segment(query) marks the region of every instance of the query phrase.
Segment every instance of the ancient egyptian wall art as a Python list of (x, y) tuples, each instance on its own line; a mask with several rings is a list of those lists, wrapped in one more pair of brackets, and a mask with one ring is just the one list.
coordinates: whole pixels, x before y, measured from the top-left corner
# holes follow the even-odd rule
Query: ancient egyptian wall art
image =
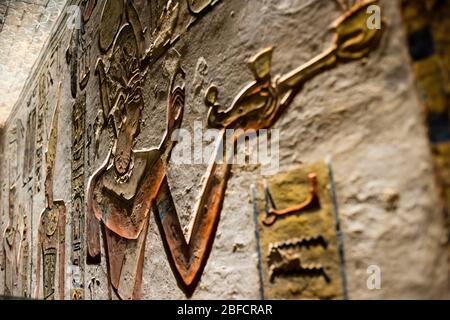
[[(174, 144), (170, 138), (174, 130), (181, 126), (184, 112), (184, 85), (175, 85), (185, 78), (185, 74), (179, 66), (173, 70), (167, 106), (167, 124), (165, 134), (159, 147), (145, 150), (134, 150), (132, 146), (139, 133), (140, 119), (144, 103), (141, 85), (148, 65), (152, 64), (172, 42), (163, 28), (159, 29), (160, 34), (147, 50), (143, 49), (143, 33), (138, 16), (131, 2), (107, 1), (103, 8), (99, 36), (99, 45), (102, 52), (108, 54), (97, 61), (96, 72), (99, 78), (102, 107), (96, 121), (95, 138), (97, 147), (102, 130), (107, 127), (112, 131), (111, 148), (103, 164), (90, 178), (87, 193), (87, 258), (89, 263), (98, 263), (100, 258), (100, 225), (103, 229), (109, 270), (109, 279), (115, 293), (122, 299), (139, 298), (145, 249), (145, 236), (148, 228), (150, 209), (154, 212), (168, 257), (180, 286), (187, 295), (191, 295), (200, 279), (210, 251), (219, 219), (231, 165), (229, 161), (218, 162), (214, 160), (232, 157), (232, 154), (222, 154), (218, 147), (205, 175), (194, 213), (194, 220), (187, 241), (183, 233), (167, 179), (167, 164)], [(246, 86), (236, 97), (231, 107), (223, 111), (217, 102), (218, 90), (214, 85), (207, 92), (204, 103), (209, 107), (208, 122), (211, 127), (220, 129), (219, 142), (230, 138), (234, 144), (240, 136), (225, 136), (225, 129), (257, 130), (271, 127), (300, 91), (304, 83), (316, 75), (344, 63), (364, 58), (376, 48), (382, 36), (382, 30), (366, 28), (367, 7), (377, 1), (359, 2), (341, 17), (334, 25), (335, 36), (330, 48), (307, 63), (282, 76), (272, 77), (270, 68), (272, 49), (266, 49), (251, 59), (249, 65), (256, 79)], [(169, 2), (161, 17), (167, 17), (168, 25), (173, 25), (170, 18), (180, 5)], [(313, 205), (317, 199), (313, 198), (305, 206)], [(286, 215), (273, 213), (275, 217)], [(315, 243), (317, 239), (306, 239)]]
[(43, 298), (47, 300), (58, 299), (64, 299), (65, 267), (65, 239), (66, 209), (64, 200), (53, 200), (53, 186), (54, 168), (56, 157), (56, 150), (58, 139), (58, 124), (60, 108), (61, 90), (61, 84), (60, 82), (57, 91), (56, 104), (53, 115), (48, 141), (47, 149), (45, 153), (46, 166), (45, 189), (46, 206), (41, 214), (38, 229), (38, 239), (36, 265), (36, 284), (34, 296), (38, 299), (41, 288), (40, 284), (42, 280)]
[(82, 0), (80, 5), (82, 14), (83, 22), (86, 23), (90, 18), (97, 4), (97, 0)]
[(47, 109), (47, 101), (46, 96), (48, 93), (48, 89), (46, 77), (45, 72), (42, 72), (38, 80), (38, 104), (36, 118), (36, 129), (35, 152), (34, 175), (35, 193), (39, 193), (41, 191), (42, 177), (43, 146), (45, 129), (45, 120)]
[(82, 94), (77, 97), (72, 110), (72, 153), (71, 176), (71, 229), (71, 263), (72, 269), (70, 298), (75, 300), (84, 299), (84, 255), (83, 257), (84, 247), (81, 240), (84, 238), (85, 201), (84, 197), (85, 183), (85, 125), (86, 103), (86, 94)]
[(35, 150), (35, 144), (36, 122), (36, 110), (33, 108), (29, 113), (27, 118), (25, 144), (24, 152), (23, 157), (23, 167), (22, 171), (23, 183), (25, 185), (32, 179), (33, 175), (34, 156)]
[(69, 67), (70, 81), (70, 85), (72, 98), (76, 98), (77, 94), (78, 86), (78, 82), (79, 62), (78, 55), (80, 40), (80, 33), (81, 33), (79, 28), (74, 28), (71, 34), (69, 42), (69, 46), (66, 51), (66, 62)]
[(335, 299), (344, 298), (343, 263), (339, 254), (342, 248), (336, 237), (336, 217), (330, 192), (333, 187), (329, 179), (329, 174), (327, 166), (323, 161), (306, 166), (298, 167), (285, 173), (277, 174), (264, 183), (259, 182), (254, 200), (259, 244), (259, 253), (262, 282), (262, 293), (264, 299)]
[(14, 218), (16, 215), (16, 189), (14, 186), (9, 189), (8, 202), (8, 218), (9, 216), (8, 224), (3, 233), (3, 240), (2, 247), (4, 259), (4, 296), (13, 296), (14, 292), (14, 285), (16, 282), (16, 275), (17, 277), (16, 268), (17, 264), (16, 255), (16, 227)]
[(90, 76), (91, 48), (91, 44), (86, 42), (87, 41), (82, 38), (84, 37), (80, 37), (80, 56), (78, 65), (79, 69), (78, 73), (79, 85), (80, 90), (83, 91), (87, 85), (89, 81)]
[[(450, 240), (450, 118), (449, 114), (450, 108), (450, 41), (448, 41), (448, 32), (450, 25), (448, 18), (450, 11), (450, 1), (446, 0), (436, 3), (413, 0), (411, 1), (402, 1), (402, 11), (404, 23), (407, 34), (410, 54), (412, 61), (416, 87), (425, 111), (425, 118), (428, 129), (428, 136), (431, 147), (437, 180), (441, 188), (440, 192)], [(449, 245), (449, 262), (450, 260), (450, 243)]]
[(16, 296), (25, 297), (30, 297), (29, 283), (30, 261), (30, 250), (28, 216), (23, 206), (19, 205), (18, 215), (17, 217), (18, 221), (17, 238), (18, 236), (16, 272), (17, 276), (16, 280), (17, 282), (17, 289)]
[(20, 119), (17, 119), (10, 133), (9, 148), (10, 155), (9, 180), (12, 185), (19, 179), (19, 170), (21, 167), (22, 153), (22, 149), (24, 142), (24, 132), (25, 130), (22, 123)]
[(199, 14), (210, 6), (217, 1), (209, 0), (187, 0), (188, 6), (190, 11), (195, 14)]

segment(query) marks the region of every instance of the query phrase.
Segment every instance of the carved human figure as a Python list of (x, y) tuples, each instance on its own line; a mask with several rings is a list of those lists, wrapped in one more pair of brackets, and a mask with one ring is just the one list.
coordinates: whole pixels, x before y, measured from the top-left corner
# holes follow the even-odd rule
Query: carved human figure
[(11, 187), (9, 191), (8, 201), (9, 203), (8, 213), (9, 219), (8, 226), (5, 228), (3, 236), (3, 242), (4, 270), (4, 296), (14, 296), (14, 288), (15, 286), (17, 273), (16, 272), (16, 227), (14, 223), (15, 209), (15, 201), (16, 191), (15, 187)]
[[(104, 228), (110, 283), (119, 297), (124, 299), (139, 298), (146, 237), (150, 210), (154, 211), (164, 245), (176, 277), (186, 294), (190, 295), (196, 287), (207, 260), (218, 222), (231, 166), (229, 159), (233, 154), (223, 154), (220, 147), (226, 138), (235, 144), (240, 135), (225, 136), (226, 129), (235, 129), (236, 133), (252, 129), (256, 130), (272, 126), (298, 93), (305, 82), (317, 74), (334, 66), (338, 63), (362, 58), (375, 48), (381, 36), (380, 30), (368, 30), (365, 25), (364, 10), (371, 1), (356, 5), (337, 22), (335, 39), (331, 48), (308, 63), (283, 76), (271, 77), (270, 66), (272, 49), (268, 49), (257, 55), (249, 62), (256, 79), (239, 93), (230, 108), (220, 112), (217, 102), (218, 90), (213, 86), (207, 92), (205, 102), (210, 109), (208, 116), (209, 126), (220, 129), (216, 152), (211, 159), (194, 211), (194, 220), (187, 241), (184, 236), (167, 179), (167, 162), (174, 144), (171, 140), (172, 132), (181, 126), (184, 109), (184, 88), (173, 85), (177, 76), (185, 77), (180, 67), (174, 72), (169, 91), (166, 132), (159, 147), (139, 151), (132, 149), (139, 132), (139, 124), (144, 103), (141, 86), (144, 72), (141, 62), (152, 63), (152, 53), (148, 51), (140, 61), (142, 46), (139, 40), (142, 34), (137, 20), (121, 27), (115, 38), (109, 69), (105, 70), (103, 61), (99, 60), (96, 70), (100, 78), (100, 92), (103, 109), (98, 120), (100, 127), (111, 126), (113, 133), (113, 143), (103, 164), (90, 179), (88, 189), (87, 235), (88, 239), (88, 260), (98, 262), (100, 255), (98, 220)], [(126, 9), (128, 20), (136, 14), (133, 7), (128, 0)], [(115, 92), (112, 101), (109, 92)], [(224, 157), (226, 161), (215, 161)]]
[(5, 259), (4, 266), (5, 271), (4, 292), (4, 296), (11, 296), (13, 295), (15, 268), (14, 242), (14, 231), (12, 227), (8, 226), (5, 230), (3, 238), (4, 244), (3, 242), (4, 258)]
[[(133, 146), (140, 129), (140, 121), (144, 103), (141, 85), (143, 77), (140, 67), (141, 52), (133, 28), (126, 23), (119, 31), (114, 41), (110, 68), (105, 71), (103, 61), (99, 60), (96, 71), (100, 78), (100, 88), (102, 99), (104, 120), (112, 129), (114, 135), (113, 144), (103, 165), (94, 173), (89, 182), (87, 199), (88, 205), (87, 221), (88, 251), (88, 262), (98, 260), (100, 252), (98, 233), (98, 220), (104, 225), (105, 239), (105, 247), (107, 252), (110, 282), (118, 296), (123, 299), (139, 298), (142, 273), (144, 248), (151, 202), (155, 197), (165, 173), (165, 161), (168, 157), (173, 146), (170, 139), (171, 133), (180, 127), (184, 104), (184, 88), (175, 85), (175, 79), (184, 77), (183, 71), (177, 67), (171, 80), (167, 114), (168, 114), (167, 131), (165, 137), (158, 148), (135, 151)], [(113, 104), (110, 107), (109, 91), (117, 89)]]
[[(65, 259), (65, 236), (66, 214), (66, 207), (63, 200), (53, 200), (53, 179), (58, 133), (58, 122), (60, 107), (61, 84), (60, 82), (57, 93), (57, 101), (52, 120), (49, 136), (47, 149), (45, 153), (46, 167), (45, 190), (46, 206), (41, 215), (38, 230), (38, 240), (36, 264), (36, 284), (34, 296), (38, 299), (41, 288), (40, 283), (42, 277), (43, 285), (43, 298), (47, 300), (60, 299), (64, 299)], [(58, 274), (58, 288), (56, 288), (56, 274)]]

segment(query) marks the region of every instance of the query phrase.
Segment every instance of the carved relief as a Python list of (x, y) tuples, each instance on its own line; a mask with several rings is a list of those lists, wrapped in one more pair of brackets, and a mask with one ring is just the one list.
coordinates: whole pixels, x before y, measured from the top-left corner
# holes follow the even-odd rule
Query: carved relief
[(22, 175), (24, 184), (28, 183), (32, 179), (33, 171), (32, 173), (34, 161), (35, 145), (36, 121), (36, 110), (34, 109), (30, 111), (28, 116), (27, 123), (26, 132), (25, 145), (23, 157), (23, 168)]
[(200, 13), (213, 3), (213, 1), (211, 0), (187, 0), (188, 6), (191, 12), (195, 14), (199, 14)]
[(69, 65), (70, 81), (71, 94), (74, 99), (77, 95), (78, 79), (78, 54), (80, 39), (80, 29), (75, 28), (72, 33), (70, 38), (69, 45), (66, 51), (66, 63)]
[(71, 255), (72, 271), (71, 298), (83, 299), (84, 295), (84, 265), (82, 240), (84, 233), (84, 190), (85, 170), (84, 166), (85, 156), (85, 124), (86, 102), (86, 93), (77, 97), (72, 112), (72, 153), (71, 178), (72, 196), (71, 203), (72, 225), (72, 257)]
[[(64, 299), (65, 253), (65, 240), (66, 208), (63, 200), (53, 200), (53, 186), (54, 166), (56, 158), (56, 151), (58, 136), (58, 122), (60, 109), (61, 89), (61, 82), (58, 87), (56, 102), (56, 106), (54, 111), (49, 136), (47, 149), (45, 153), (46, 165), (45, 191), (46, 203), (46, 207), (40, 217), (40, 221), (38, 231), (38, 238), (36, 270), (36, 288), (35, 297), (37, 298), (39, 294), (41, 277), (43, 282), (43, 298), (49, 300), (56, 299)], [(42, 261), (42, 275), (41, 272), (41, 259)], [(58, 273), (58, 281), (55, 280)]]
[(82, 0), (81, 4), (81, 8), (83, 20), (85, 22), (89, 21), (90, 18), (95, 7), (96, 7), (97, 1), (98, 0)]
[(100, 25), (99, 36), (99, 44), (100, 48), (103, 53), (107, 52), (113, 43), (115, 35), (116, 35), (122, 22), (122, 17), (124, 10), (124, 2), (121, 0), (106, 0), (102, 10)]
[(12, 130), (11, 131), (10, 136), (9, 147), (11, 159), (10, 163), (9, 174), (9, 179), (10, 183), (14, 183), (18, 180), (19, 176), (19, 170), (21, 162), (22, 157), (21, 156), (22, 148), (24, 133), (24, 129), (21, 120), (17, 119)]
[[(107, 24), (102, 17), (101, 28), (115, 26), (103, 32), (99, 42), (104, 51), (113, 46), (108, 65), (100, 58), (95, 69), (99, 77), (102, 107), (97, 116), (95, 134), (97, 147), (101, 131), (108, 126), (113, 132), (112, 146), (104, 163), (90, 178), (88, 189), (87, 235), (88, 261), (97, 263), (100, 257), (99, 220), (104, 227), (110, 282), (120, 298), (139, 298), (146, 235), (149, 221), (149, 213), (151, 206), (155, 214), (165, 248), (176, 276), (183, 290), (190, 296), (196, 287), (207, 260), (219, 219), (222, 204), (231, 167), (230, 162), (219, 163), (215, 160), (222, 155), (219, 147), (208, 168), (194, 213), (194, 221), (189, 240), (185, 239), (171, 194), (167, 176), (167, 162), (174, 144), (170, 139), (172, 132), (181, 126), (184, 110), (184, 85), (176, 86), (176, 78), (184, 79), (184, 72), (179, 66), (175, 68), (169, 91), (166, 131), (159, 148), (138, 151), (132, 148), (139, 131), (139, 124), (144, 104), (141, 85), (146, 66), (161, 56), (171, 38), (172, 28), (161, 28), (158, 36), (144, 55), (141, 42), (142, 31), (136, 12), (130, 1), (126, 1), (125, 12), (118, 14), (120, 8), (105, 3), (104, 12), (113, 12), (107, 19), (114, 19), (114, 23)], [(231, 107), (222, 112), (217, 103), (218, 89), (212, 86), (206, 94), (205, 103), (210, 109), (208, 116), (208, 125), (220, 129), (220, 142), (230, 138), (232, 143), (236, 143), (239, 135), (225, 136), (225, 129), (257, 130), (271, 127), (290, 104), (305, 82), (314, 76), (341, 63), (359, 59), (366, 56), (377, 46), (382, 34), (381, 30), (370, 30), (366, 28), (366, 7), (376, 1), (357, 4), (335, 23), (335, 36), (332, 46), (326, 51), (306, 64), (285, 75), (272, 78), (270, 69), (272, 49), (265, 50), (251, 59), (250, 66), (256, 80), (248, 85), (239, 93)], [(267, 224), (275, 228), (288, 218), (294, 217), (296, 211), (322, 209), (322, 202), (318, 200), (316, 178), (312, 176), (310, 190), (304, 202), (282, 210), (274, 208), (266, 213)], [(304, 262), (294, 255), (288, 255), (282, 250), (280, 256), (286, 256), (288, 260), (274, 266), (272, 272), (275, 279), (286, 270), (311, 274), (322, 273), (325, 267)], [(173, 26), (178, 4), (168, 4), (162, 15), (168, 26)], [(114, 37), (108, 32), (119, 30)], [(234, 155), (225, 153), (225, 160)], [(121, 21), (129, 22), (120, 27)], [(288, 251), (296, 248), (287, 246)], [(327, 252), (334, 252), (328, 247)]]
[(85, 43), (85, 42), (81, 37), (80, 42), (81, 40), (80, 47), (81, 51), (81, 55), (79, 63), (79, 82), (80, 90), (84, 90), (84, 89), (88, 83), (90, 76), (90, 66), (91, 58), (90, 54), (91, 50), (91, 46), (90, 43)]
[(16, 282), (16, 261), (16, 226), (14, 221), (16, 206), (15, 207), (16, 197), (16, 190), (14, 186), (9, 189), (8, 203), (9, 207), (8, 210), (9, 220), (8, 225), (5, 229), (3, 235), (3, 249), (2, 247), (4, 258), (4, 296), (14, 296), (14, 286)]
[(28, 216), (25, 212), (24, 208), (19, 205), (19, 217), (18, 215), (19, 223), (18, 230), (19, 240), (17, 260), (17, 263), (18, 291), (17, 295), (21, 297), (30, 297), (29, 285), (28, 281), (29, 267), (29, 256), (30, 252), (29, 243)]
[[(264, 299), (335, 299), (344, 297), (344, 283), (342, 278), (343, 266), (339, 253), (342, 245), (336, 241), (336, 228), (335, 213), (329, 191), (333, 187), (328, 180), (328, 170), (326, 165), (321, 162), (307, 167), (300, 167), (287, 173), (278, 174), (270, 179), (265, 185), (258, 185), (259, 196), (255, 199), (258, 225), (259, 242)], [(277, 208), (289, 210), (289, 214), (278, 216), (276, 222), (269, 224), (265, 223), (266, 217)], [(302, 206), (311, 196), (313, 188), (317, 205), (308, 207)]]
[(39, 78), (39, 82), (38, 105), (36, 119), (36, 130), (35, 153), (34, 178), (35, 189), (35, 193), (39, 193), (41, 189), (42, 171), (43, 147), (43, 143), (45, 127), (45, 119), (47, 107), (47, 101), (46, 97), (47, 93), (47, 86), (45, 74), (41, 74)]

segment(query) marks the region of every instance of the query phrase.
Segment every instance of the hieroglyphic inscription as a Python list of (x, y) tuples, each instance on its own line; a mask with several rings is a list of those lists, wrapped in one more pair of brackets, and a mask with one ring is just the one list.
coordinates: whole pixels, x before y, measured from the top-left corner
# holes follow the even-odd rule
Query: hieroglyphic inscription
[(82, 36), (81, 38), (80, 36), (80, 57), (78, 65), (79, 69), (79, 73), (78, 75), (80, 90), (84, 90), (84, 89), (88, 83), (90, 76), (90, 66), (91, 58), (90, 54), (91, 50), (91, 45), (90, 43), (86, 43)]
[(16, 210), (16, 189), (14, 186), (9, 189), (8, 202), (8, 211), (9, 221), (7, 226), (4, 231), (3, 236), (3, 242), (2, 247), (4, 258), (4, 296), (13, 296), (14, 292), (14, 285), (16, 282), (16, 236), (15, 238), (16, 230), (16, 226), (14, 221), (14, 217), (16, 216), (15, 208)]
[(22, 158), (21, 155), (24, 133), (24, 128), (20, 119), (17, 119), (12, 130), (10, 134), (9, 148), (11, 157), (10, 159), (9, 178), (10, 183), (14, 183), (18, 180), (19, 176), (19, 170), (21, 162), (20, 162)]
[[(41, 215), (39, 220), (37, 253), (36, 264), (36, 277), (35, 298), (39, 298), (41, 276), (43, 280), (43, 295), (44, 299), (64, 299), (65, 267), (65, 237), (66, 215), (66, 209), (64, 201), (60, 200), (54, 200), (53, 195), (53, 191), (54, 167), (56, 159), (56, 153), (58, 137), (58, 124), (61, 100), (61, 83), (59, 83), (56, 100), (56, 104), (53, 115), (48, 140), (48, 144), (45, 154), (46, 166), (45, 189), (46, 206)], [(42, 275), (41, 272), (41, 261), (43, 261), (42, 268)], [(56, 274), (58, 275), (56, 286)]]
[(18, 233), (19, 239), (17, 261), (17, 270), (18, 290), (17, 295), (21, 297), (29, 297), (30, 295), (28, 279), (29, 269), (29, 256), (30, 252), (29, 243), (28, 215), (27, 215), (23, 206), (19, 205), (19, 216), (16, 218), (19, 220), (18, 229)]
[(102, 52), (105, 52), (112, 46), (114, 38), (116, 35), (121, 25), (123, 12), (124, 12), (124, 2), (120, 0), (106, 0), (103, 7), (101, 18), (99, 34), (99, 45)]
[[(161, 57), (180, 35), (175, 32), (181, 5), (187, 2), (168, 2), (161, 14), (160, 23), (154, 31), (150, 47), (143, 54), (142, 45), (142, 31), (137, 13), (130, 1), (126, 1), (125, 10), (113, 9), (103, 12), (100, 43), (103, 53), (112, 48), (109, 64), (99, 58), (96, 69), (99, 79), (102, 108), (98, 113), (95, 132), (97, 146), (101, 130), (107, 126), (111, 127), (114, 136), (110, 150), (103, 164), (90, 178), (88, 189), (87, 234), (88, 258), (100, 258), (99, 221), (105, 228), (105, 246), (108, 253), (109, 277), (111, 284), (120, 298), (139, 298), (142, 273), (143, 256), (150, 208), (153, 207), (165, 249), (179, 283), (187, 295), (192, 294), (200, 278), (208, 257), (219, 219), (232, 162), (227, 160), (232, 154), (225, 154), (225, 162), (217, 163), (218, 157), (223, 158), (219, 147), (206, 172), (195, 209), (192, 229), (188, 242), (184, 236), (167, 179), (167, 162), (175, 142), (170, 139), (174, 130), (180, 128), (183, 118), (185, 98), (184, 85), (176, 86), (174, 80), (177, 76), (184, 81), (185, 75), (181, 67), (175, 67), (168, 95), (167, 127), (159, 147), (148, 150), (134, 150), (133, 145), (139, 132), (140, 118), (144, 103), (141, 86), (146, 67)], [(208, 126), (220, 129), (219, 141), (235, 144), (241, 136), (237, 133), (229, 137), (224, 134), (228, 128), (238, 132), (270, 128), (291, 103), (306, 82), (315, 76), (340, 64), (363, 58), (377, 47), (383, 32), (366, 28), (366, 8), (377, 1), (358, 2), (335, 23), (335, 35), (331, 47), (307, 63), (282, 76), (272, 78), (270, 67), (272, 52), (271, 47), (254, 56), (249, 63), (256, 79), (240, 91), (230, 108), (220, 108), (217, 102), (218, 89), (213, 87), (207, 92), (205, 102), (210, 109), (208, 115)], [(315, 192), (312, 198), (281, 211), (268, 211), (268, 228), (295, 216), (294, 209), (315, 209), (317, 197)], [(279, 263), (273, 269), (274, 279), (286, 269), (308, 273), (327, 272), (326, 266), (312, 265), (293, 256), (289, 264)], [(332, 297), (337, 293), (330, 288), (323, 296)], [(110, 26), (105, 19), (114, 19)], [(309, 241), (299, 241), (300, 247)], [(333, 252), (328, 244), (326, 252)], [(122, 19), (128, 22), (120, 27)], [(297, 247), (285, 246), (290, 250)], [(338, 281), (333, 275), (332, 281)], [(112, 12), (107, 17), (105, 12)]]
[(46, 81), (45, 74), (41, 74), (39, 78), (38, 104), (36, 118), (36, 127), (35, 154), (34, 175), (35, 193), (39, 193), (41, 189), (42, 173), (43, 151), (43, 145), (45, 129), (45, 119), (47, 107), (47, 101), (46, 97), (47, 91), (47, 85)]
[(71, 94), (74, 99), (77, 95), (78, 81), (78, 64), (79, 66), (78, 52), (80, 40), (80, 29), (75, 28), (72, 33), (70, 38), (69, 45), (66, 51), (66, 62), (69, 66)]
[(71, 202), (72, 228), (71, 238), (72, 248), (71, 258), (72, 268), (71, 299), (83, 299), (84, 295), (84, 264), (82, 242), (84, 231), (84, 185), (85, 173), (84, 169), (85, 155), (85, 124), (86, 102), (86, 94), (78, 95), (72, 111), (72, 153), (71, 176), (71, 185), (72, 189)]
[(22, 171), (23, 179), (23, 183), (25, 184), (32, 179), (33, 171), (32, 173), (35, 153), (35, 142), (36, 135), (35, 137), (36, 127), (36, 110), (34, 109), (29, 112), (27, 121), (26, 132), (25, 145), (23, 159), (23, 173)]
[[(325, 163), (321, 162), (305, 167), (300, 167), (287, 173), (278, 174), (266, 182), (265, 186), (261, 183), (258, 187), (258, 195), (256, 199), (257, 231), (259, 235), (259, 242), (264, 298), (269, 299), (335, 299), (342, 298), (344, 294), (342, 278), (342, 266), (339, 254), (339, 244), (336, 240), (336, 226), (333, 206), (329, 192), (328, 170)], [(312, 206), (300, 206), (311, 198), (312, 188), (316, 197), (316, 204)], [(284, 212), (285, 214), (267, 224), (267, 217), (273, 216), (273, 212)], [(311, 184), (311, 173), (315, 178), (315, 184)]]

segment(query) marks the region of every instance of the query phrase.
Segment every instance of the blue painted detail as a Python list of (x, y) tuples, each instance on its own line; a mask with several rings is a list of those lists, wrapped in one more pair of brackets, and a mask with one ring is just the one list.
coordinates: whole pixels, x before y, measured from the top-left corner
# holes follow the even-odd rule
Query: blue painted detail
[(427, 58), (431, 56), (435, 53), (434, 42), (431, 31), (429, 26), (427, 26), (414, 32), (409, 34), (408, 38), (409, 50), (411, 56), (414, 61), (418, 61)]
[(450, 123), (449, 114), (446, 112), (442, 112), (440, 113), (429, 113), (427, 116), (427, 121), (429, 140), (433, 143), (450, 142)]

